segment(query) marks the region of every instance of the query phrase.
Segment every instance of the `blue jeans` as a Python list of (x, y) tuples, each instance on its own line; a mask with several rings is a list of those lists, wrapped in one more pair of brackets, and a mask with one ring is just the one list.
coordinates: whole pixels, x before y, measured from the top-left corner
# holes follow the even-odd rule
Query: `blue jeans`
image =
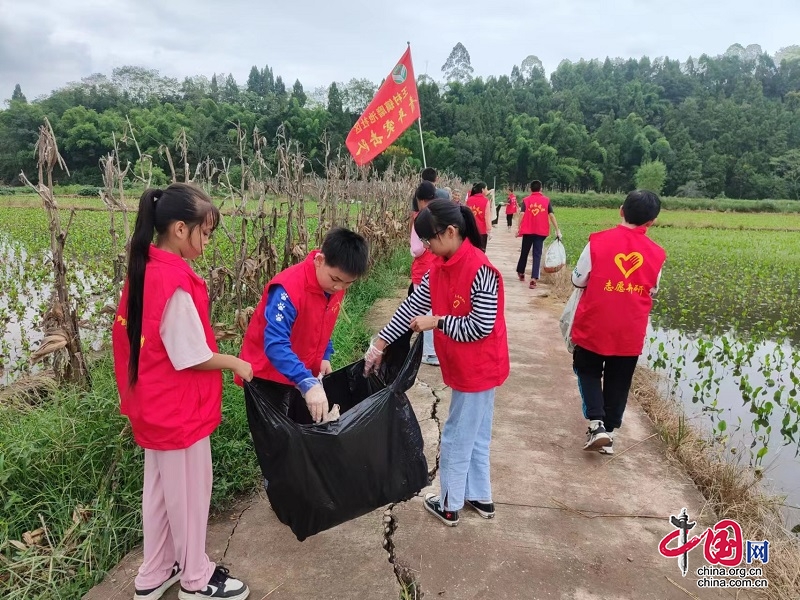
[(487, 503), (492, 502), (490, 475), (490, 446), (494, 406), (495, 388), (483, 392), (469, 393), (453, 390), (448, 417), (442, 430), (439, 473), (440, 477), (442, 503), (445, 510), (456, 511), (463, 507), (465, 499)]

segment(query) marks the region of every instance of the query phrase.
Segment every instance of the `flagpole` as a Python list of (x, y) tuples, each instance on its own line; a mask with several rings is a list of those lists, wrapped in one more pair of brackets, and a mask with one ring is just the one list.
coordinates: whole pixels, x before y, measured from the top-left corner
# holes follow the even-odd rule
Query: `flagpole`
[[(420, 111), (420, 115), (418, 119), (417, 118), (418, 123), (420, 138), (423, 162), (423, 167), (427, 169), (427, 165), (425, 153), (424, 142), (421, 123), (421, 109)], [(407, 43), (409, 50), (410, 48), (410, 40)], [(426, 73), (427, 71), (427, 65), (426, 67)]]
[(426, 158), (425, 153), (424, 142), (422, 132), (421, 121), (421, 117), (419, 117), (418, 120), (419, 129), (421, 146), (422, 152), (423, 164), (424, 168), (427, 168)]

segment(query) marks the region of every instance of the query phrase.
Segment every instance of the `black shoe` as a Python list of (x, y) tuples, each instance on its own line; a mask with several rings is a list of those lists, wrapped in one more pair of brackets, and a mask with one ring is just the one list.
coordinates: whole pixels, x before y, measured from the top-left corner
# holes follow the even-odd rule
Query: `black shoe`
[(179, 581), (181, 570), (179, 564), (176, 562), (173, 567), (169, 578), (158, 587), (146, 590), (135, 589), (134, 600), (156, 600), (162, 597), (173, 584)]
[(475, 501), (470, 500), (466, 500), (466, 504), (471, 507), (482, 517), (486, 519), (490, 519), (494, 518), (495, 514), (495, 508), (493, 503), (486, 503)]
[(245, 600), (248, 596), (250, 592), (247, 586), (241, 581), (230, 576), (228, 568), (217, 566), (208, 583), (203, 590), (195, 591), (187, 591), (181, 586), (178, 597), (182, 600), (219, 599), (232, 600)]
[(424, 504), (426, 510), (441, 520), (446, 525), (452, 527), (457, 525), (459, 521), (458, 511), (447, 511), (443, 509), (439, 495), (429, 493), (425, 495)]

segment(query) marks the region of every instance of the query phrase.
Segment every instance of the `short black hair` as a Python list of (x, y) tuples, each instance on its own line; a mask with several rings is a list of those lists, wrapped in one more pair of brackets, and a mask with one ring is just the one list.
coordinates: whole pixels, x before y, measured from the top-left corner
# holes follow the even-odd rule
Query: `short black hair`
[(416, 200), (433, 200), (436, 196), (436, 189), (433, 183), (429, 181), (422, 181), (418, 187), (416, 191)]
[(622, 210), (625, 221), (630, 224), (638, 226), (642, 225), (655, 219), (660, 212), (661, 206), (661, 202), (659, 196), (653, 192), (646, 190), (634, 190), (628, 194), (622, 206)]
[(431, 167), (426, 167), (428, 168), (423, 169), (420, 176), (423, 181), (428, 181), (434, 183), (436, 182), (438, 175), (435, 169)]
[(324, 255), (325, 263), (330, 267), (337, 268), (350, 276), (359, 277), (363, 276), (367, 271), (369, 258), (368, 244), (364, 237), (348, 229), (337, 227), (329, 231), (323, 241), (320, 252)]
[(542, 188), (542, 184), (540, 180), (535, 180), (530, 183), (530, 188), (531, 192), (540, 192)]

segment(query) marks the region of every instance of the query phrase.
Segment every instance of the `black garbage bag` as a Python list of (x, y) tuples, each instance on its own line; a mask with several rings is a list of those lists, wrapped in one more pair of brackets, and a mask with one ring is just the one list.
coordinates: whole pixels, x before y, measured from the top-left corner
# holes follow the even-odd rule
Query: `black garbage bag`
[(249, 426), (262, 472), (268, 483), (267, 494), (273, 509), (281, 522), (289, 526), (300, 542), (310, 536), (367, 513), (387, 504), (410, 499), (427, 484), (428, 473), (421, 432), (416, 417), (405, 393), (414, 383), (422, 356), (422, 338), (420, 334), (409, 352), (410, 333), (386, 349), (384, 363), (378, 373), (367, 378), (363, 377), (363, 359), (322, 378), (330, 404), (340, 404), (341, 417), (336, 421), (324, 424), (298, 424), (285, 414), (292, 399), (277, 396), (256, 380), (244, 384)]

